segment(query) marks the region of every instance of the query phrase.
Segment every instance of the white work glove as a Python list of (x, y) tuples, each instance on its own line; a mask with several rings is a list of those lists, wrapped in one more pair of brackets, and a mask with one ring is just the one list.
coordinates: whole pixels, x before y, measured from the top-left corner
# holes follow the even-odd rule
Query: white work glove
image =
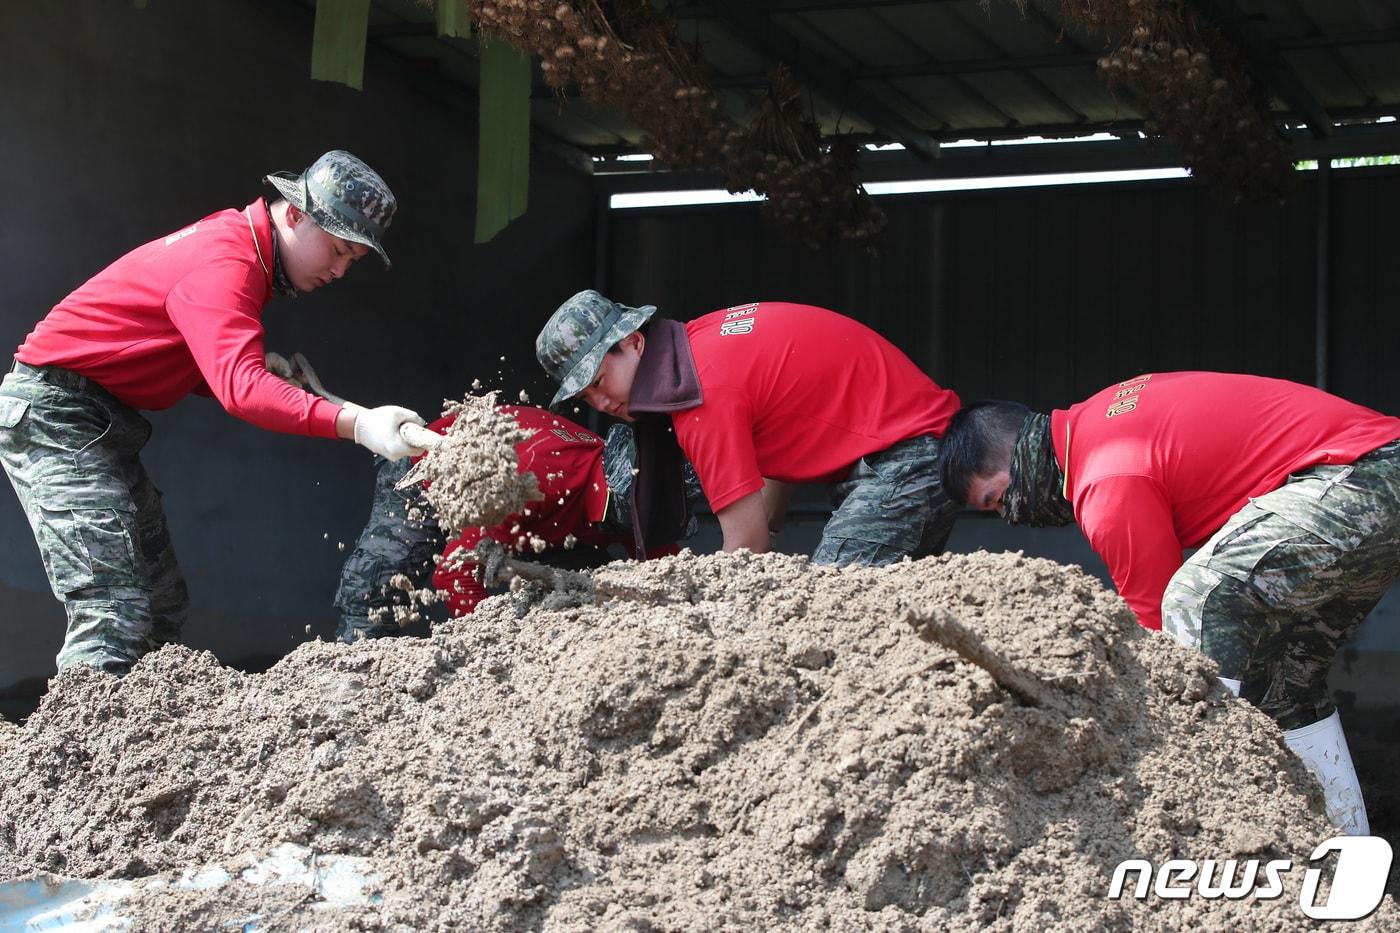
[(416, 412), (399, 406), (387, 405), (366, 409), (359, 406), (346, 405), (356, 413), (353, 435), (355, 442), (389, 461), (393, 461), (422, 453), (423, 449), (410, 444), (401, 437), (399, 428), (404, 424), (411, 422), (421, 426), (426, 423)]

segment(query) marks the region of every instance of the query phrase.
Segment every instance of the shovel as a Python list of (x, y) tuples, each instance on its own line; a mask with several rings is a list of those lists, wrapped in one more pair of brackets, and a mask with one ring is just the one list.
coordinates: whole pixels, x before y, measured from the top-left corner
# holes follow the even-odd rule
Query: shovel
[[(270, 355), (283, 362), (281, 368), (291, 371), (289, 377), (305, 385), (314, 394), (334, 404), (343, 405), (347, 402), (324, 387), (312, 366), (302, 352), (292, 354), (290, 361), (284, 361), (274, 353)], [(408, 444), (430, 451), (435, 449), (445, 440), (444, 436), (412, 422), (407, 422), (399, 427), (400, 437)], [(504, 562), (506, 570), (511, 574), (525, 579), (549, 583), (553, 583), (557, 576), (556, 569), (530, 562), (508, 559)], [(395, 485), (395, 489), (400, 490), (414, 485), (421, 481), (424, 472), (423, 461), (419, 460)]]
[[(331, 392), (322, 384), (316, 372), (302, 352), (295, 352), (289, 360), (274, 353), (267, 354), (270, 370), (282, 378), (294, 381), (304, 386), (314, 394), (334, 404), (343, 406), (347, 404), (346, 400)], [(443, 436), (422, 426), (409, 422), (400, 426), (400, 436), (407, 444), (427, 450), (433, 450), (444, 440)], [(412, 467), (406, 475), (395, 484), (395, 488), (401, 490), (421, 481), (423, 471), (421, 461)]]
[[(346, 404), (345, 400), (326, 389), (305, 356), (299, 352), (293, 354), (289, 361), (270, 353), (278, 362), (279, 375), (292, 379), (304, 385), (316, 395), (338, 405)], [(400, 437), (410, 445), (430, 451), (434, 450), (444, 442), (445, 436), (408, 421), (399, 427)], [(507, 559), (505, 566), (509, 574), (530, 580), (551, 583), (558, 577), (556, 569), (531, 562)], [(400, 479), (395, 483), (395, 490), (402, 490), (417, 484), (423, 479), (425, 460), (420, 460)]]
[(1023, 705), (1057, 711), (1069, 718), (1073, 713), (1062, 699), (1033, 674), (1019, 668), (995, 651), (987, 647), (975, 631), (946, 611), (919, 612), (911, 609), (906, 611), (905, 619), (921, 639), (951, 650), (967, 661), (985, 670), (998, 685)]
[[(408, 444), (431, 451), (437, 448), (444, 440), (444, 436), (412, 422), (407, 422), (400, 426), (400, 437)], [(394, 483), (394, 488), (400, 491), (415, 485), (422, 481), (426, 472), (426, 457), (413, 465), (405, 475)]]
[(290, 361), (292, 368), (292, 378), (306, 385), (313, 393), (330, 402), (342, 406), (346, 404), (346, 400), (328, 391), (320, 381), (316, 373), (305, 356), (299, 352), (292, 354)]

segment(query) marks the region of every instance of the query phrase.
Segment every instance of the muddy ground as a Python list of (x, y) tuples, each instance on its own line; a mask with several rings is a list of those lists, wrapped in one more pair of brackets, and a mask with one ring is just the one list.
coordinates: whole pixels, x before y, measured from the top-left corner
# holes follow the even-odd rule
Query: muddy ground
[[(0, 878), (41, 871), (86, 878), (167, 879), (211, 863), (234, 867), (235, 881), (213, 889), (150, 886), (126, 905), (141, 930), (186, 930), (259, 914), (263, 929), (378, 930), (572, 930), (857, 929), (906, 930), (1305, 929), (1297, 894), (1312, 846), (1332, 835), (1312, 784), (1269, 720), (1221, 690), (1203, 659), (1136, 625), (1121, 601), (1079, 570), (1040, 560), (982, 553), (934, 558), (883, 569), (828, 569), (788, 555), (716, 555), (607, 566), (594, 575), (595, 594), (524, 588), (422, 638), (303, 646), (262, 675), (241, 674), (189, 649), (167, 648), (145, 659), (122, 681), (81, 669), (64, 674), (0, 757)], [(1126, 858), (1292, 859), (1280, 899), (1107, 899), (1112, 868)], [(236, 870), (290, 842), (320, 855), (368, 858), (377, 902), (339, 907), (245, 883)], [(1354, 929), (1400, 929), (1400, 913), (1390, 899)], [(922, 641), (917, 628), (961, 649)]]

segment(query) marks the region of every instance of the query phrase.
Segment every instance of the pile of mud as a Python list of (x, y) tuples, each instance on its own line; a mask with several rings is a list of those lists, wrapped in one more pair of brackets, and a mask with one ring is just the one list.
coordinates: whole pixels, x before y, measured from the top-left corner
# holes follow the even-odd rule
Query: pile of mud
[(444, 415), (456, 415), (441, 444), (428, 452), (415, 469), (414, 476), (429, 483), (425, 496), (435, 509), (438, 523), (446, 530), (460, 530), (480, 526), (493, 527), (542, 497), (534, 472), (520, 473), (515, 445), (531, 437), (513, 418), (497, 409), (497, 391), (481, 395), (467, 395), (460, 401), (445, 401)]
[[(38, 871), (83, 877), (134, 878), (252, 862), (289, 845), (373, 866), (375, 897), (358, 905), (330, 906), (311, 894), (274, 898), (253, 885), (146, 887), (132, 905), (140, 930), (205, 928), (261, 913), (261, 929), (985, 929), (1291, 929), (1304, 925), (1297, 894), (1311, 848), (1331, 835), (1312, 784), (1267, 719), (1218, 688), (1208, 662), (1135, 625), (1122, 602), (1077, 569), (1012, 555), (945, 556), (881, 569), (810, 567), (805, 558), (741, 553), (610, 565), (594, 574), (594, 595), (526, 586), (421, 639), (303, 646), (262, 676), (224, 670), (208, 655), (170, 647), (143, 660), (123, 681), (81, 670), (65, 674), (0, 759), (0, 878)], [(1122, 859), (1293, 859), (1278, 900), (1107, 899), (1111, 873)], [(1360, 929), (1397, 929), (1400, 917), (1390, 899)], [(922, 640), (914, 629), (960, 645), (961, 653)]]

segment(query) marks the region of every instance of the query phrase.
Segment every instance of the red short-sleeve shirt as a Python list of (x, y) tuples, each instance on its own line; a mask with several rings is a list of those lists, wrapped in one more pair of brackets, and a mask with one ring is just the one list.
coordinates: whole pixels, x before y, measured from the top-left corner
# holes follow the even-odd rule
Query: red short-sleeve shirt
[(1346, 464), (1400, 436), (1400, 420), (1304, 385), (1257, 376), (1204, 372), (1146, 374), (1109, 387), (1081, 403), (1051, 414), (1055, 454), (1066, 474), (1066, 495), (1087, 538), (1107, 564), (1119, 592), (1148, 629), (1161, 629), (1161, 602), (1168, 582), (1183, 562), (1183, 549), (1200, 546), (1252, 498), (1279, 488), (1290, 473), (1319, 464)]
[(956, 393), (938, 386), (892, 343), (865, 325), (828, 309), (790, 303), (762, 302), (716, 311), (687, 323), (686, 330), (703, 393), (702, 405), (671, 415), (680, 446), (695, 467), (710, 505), (716, 512), (762, 488), (765, 477), (792, 483), (834, 482), (844, 479), (859, 458), (919, 435), (941, 436), (959, 403)]

